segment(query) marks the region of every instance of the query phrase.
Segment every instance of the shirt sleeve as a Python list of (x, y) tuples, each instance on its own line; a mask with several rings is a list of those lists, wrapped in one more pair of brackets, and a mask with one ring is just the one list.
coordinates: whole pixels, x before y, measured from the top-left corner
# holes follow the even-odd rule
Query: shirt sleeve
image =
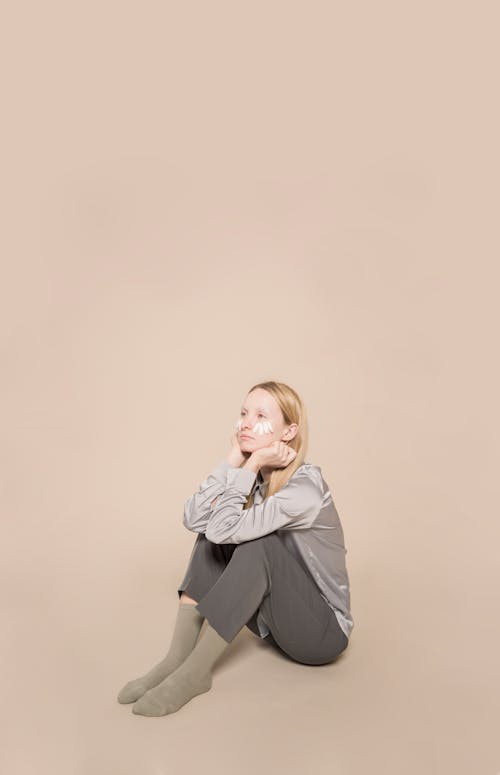
[(226, 475), (231, 466), (225, 459), (214, 469), (200, 485), (197, 491), (187, 499), (184, 506), (183, 523), (187, 529), (196, 532), (205, 532), (205, 531), (211, 511), (211, 501), (218, 495), (223, 492), (226, 486)]
[(247, 509), (243, 508), (257, 476), (250, 469), (229, 467), (227, 471), (226, 487), (212, 508), (205, 534), (211, 542), (221, 544), (225, 543), (236, 544), (248, 541), (284, 528), (303, 529), (311, 526), (319, 512), (323, 502), (323, 494), (320, 486), (304, 472), (297, 473), (276, 493), (264, 499), (262, 503), (253, 505)]

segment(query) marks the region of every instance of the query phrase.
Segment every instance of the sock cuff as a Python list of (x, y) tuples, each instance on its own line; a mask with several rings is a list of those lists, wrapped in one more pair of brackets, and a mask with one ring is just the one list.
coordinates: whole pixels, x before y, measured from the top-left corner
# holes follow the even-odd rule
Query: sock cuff
[(196, 605), (195, 604), (187, 603), (180, 603), (179, 606), (180, 608), (185, 609), (191, 609), (195, 611), (196, 611), (197, 614), (201, 616), (200, 612), (196, 609)]

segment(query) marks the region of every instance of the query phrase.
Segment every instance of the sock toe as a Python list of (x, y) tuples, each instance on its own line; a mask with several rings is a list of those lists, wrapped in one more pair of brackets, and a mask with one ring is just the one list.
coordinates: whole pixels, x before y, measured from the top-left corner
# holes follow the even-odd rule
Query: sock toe
[(150, 695), (150, 689), (145, 694), (140, 697), (135, 703), (132, 708), (132, 713), (148, 716), (159, 716), (164, 715), (164, 709), (159, 701), (155, 700), (154, 696)]
[(199, 678), (176, 672), (173, 679), (169, 677), (160, 685), (149, 690), (135, 703), (132, 709), (133, 713), (149, 716), (161, 716), (176, 712), (185, 704), (199, 694), (209, 691), (212, 685), (212, 678), (210, 673)]
[(137, 680), (134, 680), (127, 683), (120, 691), (117, 697), (119, 703), (125, 704), (134, 702), (140, 698), (146, 692), (147, 688), (144, 684)]

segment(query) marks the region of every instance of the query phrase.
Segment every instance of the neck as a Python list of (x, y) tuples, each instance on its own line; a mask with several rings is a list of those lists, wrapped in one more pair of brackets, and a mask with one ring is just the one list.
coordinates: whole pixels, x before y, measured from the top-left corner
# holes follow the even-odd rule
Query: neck
[(261, 468), (259, 472), (262, 478), (265, 483), (268, 483), (271, 475), (272, 469), (262, 468)]

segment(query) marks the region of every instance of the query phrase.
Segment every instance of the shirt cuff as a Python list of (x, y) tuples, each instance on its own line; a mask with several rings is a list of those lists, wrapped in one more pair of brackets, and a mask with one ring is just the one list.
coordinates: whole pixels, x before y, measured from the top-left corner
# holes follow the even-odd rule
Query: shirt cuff
[(233, 487), (245, 495), (249, 494), (255, 482), (257, 476), (256, 472), (249, 469), (230, 467), (227, 472), (226, 487)]

